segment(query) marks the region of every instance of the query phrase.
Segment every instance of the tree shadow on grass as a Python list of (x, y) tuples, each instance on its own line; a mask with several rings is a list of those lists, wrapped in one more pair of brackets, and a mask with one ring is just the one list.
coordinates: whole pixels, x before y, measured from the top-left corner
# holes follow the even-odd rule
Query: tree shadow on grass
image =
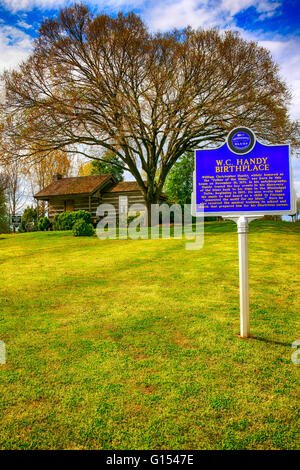
[(266, 338), (258, 336), (253, 336), (255, 335), (251, 336), (251, 339), (259, 341), (270, 344), (279, 345), (290, 347), (291, 345), (291, 343), (290, 342), (286, 342), (276, 341)]

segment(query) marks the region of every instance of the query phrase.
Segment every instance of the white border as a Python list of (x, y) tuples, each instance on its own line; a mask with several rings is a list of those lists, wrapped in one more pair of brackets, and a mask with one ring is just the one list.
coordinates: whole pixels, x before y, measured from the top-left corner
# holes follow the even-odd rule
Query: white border
[[(194, 152), (194, 167), (195, 169), (193, 175), (193, 189), (191, 201), (191, 212), (193, 216), (198, 217), (203, 217), (209, 216), (220, 217), (227, 216), (238, 217), (242, 216), (265, 215), (292, 215), (296, 213), (296, 192), (293, 183), (293, 178), (291, 162), (290, 148), (290, 144), (283, 144), (267, 145), (263, 144), (256, 138), (255, 133), (251, 131), (254, 135), (255, 139), (255, 143), (251, 150), (246, 153), (250, 153), (253, 149), (256, 143), (257, 142), (265, 147), (273, 147), (278, 146), (278, 147), (283, 145), (288, 146), (289, 158), (289, 165), (290, 187), (290, 210), (267, 211), (267, 210), (260, 211), (256, 209), (249, 211), (208, 212), (204, 210), (203, 212), (197, 211), (196, 198), (196, 152), (204, 150), (216, 150), (221, 148), (227, 144), (228, 135), (234, 130), (245, 126), (238, 126), (229, 132), (224, 143), (218, 147), (214, 148), (210, 148), (196, 149)], [(242, 157), (248, 154), (236, 154)], [(235, 153), (227, 146), (230, 152)]]

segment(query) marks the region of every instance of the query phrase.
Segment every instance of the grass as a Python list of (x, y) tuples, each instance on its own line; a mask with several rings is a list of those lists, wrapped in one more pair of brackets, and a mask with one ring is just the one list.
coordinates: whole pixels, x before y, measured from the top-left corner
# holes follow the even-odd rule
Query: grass
[(299, 384), (299, 367), (291, 362), (291, 343), (299, 337), (299, 248), (300, 224), (257, 221), (250, 224), (249, 253), (251, 332), (255, 336), (246, 341), (239, 338), (238, 260), (236, 226), (230, 222), (205, 224), (205, 245), (200, 251), (186, 251), (184, 240), (99, 240), (95, 238), (73, 238), (69, 232), (56, 232), (0, 235), (1, 284), (0, 339), (6, 342), (8, 364), (0, 366), (0, 449), (299, 449), (297, 388)]

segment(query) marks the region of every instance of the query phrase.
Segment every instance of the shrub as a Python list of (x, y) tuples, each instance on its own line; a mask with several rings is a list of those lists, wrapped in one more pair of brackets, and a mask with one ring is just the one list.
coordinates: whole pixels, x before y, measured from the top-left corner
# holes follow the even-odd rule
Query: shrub
[(51, 226), (50, 219), (49, 221), (48, 217), (41, 217), (39, 220), (38, 225), (38, 229), (41, 231), (47, 231)]
[(94, 235), (95, 231), (92, 225), (92, 224), (87, 223), (84, 219), (79, 219), (74, 225), (72, 230), (73, 236), (90, 236)]
[(72, 230), (73, 227), (75, 223), (79, 220), (84, 220), (87, 224), (91, 224), (92, 220), (91, 219), (91, 215), (88, 211), (82, 210), (78, 210), (80, 211), (67, 211), (60, 214), (56, 214), (53, 219), (53, 230)]
[(72, 230), (73, 226), (75, 221), (74, 220), (73, 212), (67, 211), (60, 214), (59, 213), (58, 222), (59, 230)]
[(92, 222), (91, 214), (87, 211), (83, 210), (78, 210), (80, 211), (75, 211), (72, 213), (74, 218), (74, 222), (79, 221), (77, 220), (83, 219), (87, 224), (91, 224)]
[(59, 225), (59, 215), (61, 214), (56, 214), (53, 218), (52, 225), (52, 229), (55, 231), (60, 230)]
[(25, 208), (25, 209), (22, 216), (21, 223), (18, 230), (20, 232), (29, 232), (37, 230), (38, 226), (37, 221), (37, 212), (36, 208), (29, 206)]

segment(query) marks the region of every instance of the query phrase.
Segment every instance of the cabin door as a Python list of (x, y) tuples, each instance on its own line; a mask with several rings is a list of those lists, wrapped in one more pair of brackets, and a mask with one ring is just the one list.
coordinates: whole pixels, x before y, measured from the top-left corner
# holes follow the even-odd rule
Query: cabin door
[(74, 209), (74, 201), (72, 200), (66, 200), (65, 203), (65, 211), (73, 211)]

